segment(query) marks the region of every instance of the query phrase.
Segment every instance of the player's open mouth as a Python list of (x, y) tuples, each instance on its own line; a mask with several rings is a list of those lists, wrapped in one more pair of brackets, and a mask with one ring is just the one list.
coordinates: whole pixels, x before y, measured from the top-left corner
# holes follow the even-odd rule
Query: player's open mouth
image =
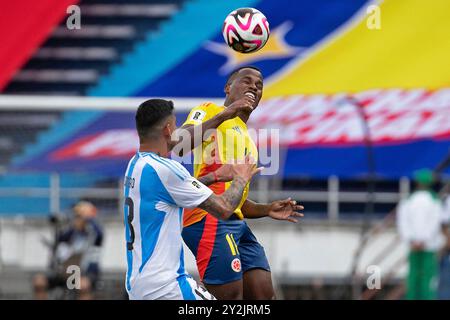
[(255, 100), (256, 100), (256, 95), (252, 92), (245, 92), (244, 95), (245, 95)]

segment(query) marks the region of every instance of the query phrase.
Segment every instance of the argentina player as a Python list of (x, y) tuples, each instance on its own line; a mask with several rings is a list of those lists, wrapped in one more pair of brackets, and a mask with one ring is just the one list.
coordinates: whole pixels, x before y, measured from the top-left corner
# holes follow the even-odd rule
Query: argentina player
[(185, 272), (183, 248), (181, 233), (183, 208), (202, 208), (219, 219), (228, 219), (240, 203), (245, 187), (255, 173), (260, 171), (251, 157), (245, 157), (245, 163), (231, 166), (233, 179), (230, 188), (220, 196), (216, 195), (200, 181), (190, 175), (182, 165), (167, 157), (174, 144), (171, 140), (171, 136), (176, 127), (173, 102), (160, 99), (152, 99), (140, 104), (136, 114), (136, 125), (140, 141), (140, 149), (129, 162), (126, 172), (124, 190), (125, 199), (124, 214), (127, 255), (126, 289), (130, 299), (165, 299), (190, 300), (215, 299), (212, 295), (202, 288)]

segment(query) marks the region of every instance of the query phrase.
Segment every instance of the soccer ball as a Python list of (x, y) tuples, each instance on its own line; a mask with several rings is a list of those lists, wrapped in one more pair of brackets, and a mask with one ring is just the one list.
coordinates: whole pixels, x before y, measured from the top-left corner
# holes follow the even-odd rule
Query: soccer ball
[(263, 13), (253, 8), (240, 8), (231, 12), (226, 18), (223, 25), (222, 31), (225, 42), (234, 50), (243, 53), (249, 53), (254, 52), (262, 48), (266, 43), (269, 37), (270, 32), (269, 27), (269, 23)]

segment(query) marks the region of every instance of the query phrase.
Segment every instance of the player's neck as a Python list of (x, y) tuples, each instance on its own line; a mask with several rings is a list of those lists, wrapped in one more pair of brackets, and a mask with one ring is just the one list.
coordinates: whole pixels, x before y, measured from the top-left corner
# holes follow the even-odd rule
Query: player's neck
[(163, 157), (167, 157), (169, 152), (168, 148), (166, 143), (158, 142), (140, 142), (139, 152), (151, 152)]

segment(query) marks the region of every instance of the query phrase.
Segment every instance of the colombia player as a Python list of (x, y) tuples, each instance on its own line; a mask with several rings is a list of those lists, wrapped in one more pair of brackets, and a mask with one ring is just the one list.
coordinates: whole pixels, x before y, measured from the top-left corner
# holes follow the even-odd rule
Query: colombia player
[[(184, 217), (183, 239), (196, 258), (200, 278), (210, 292), (220, 299), (275, 299), (269, 264), (263, 249), (243, 219), (269, 216), (275, 219), (297, 222), (296, 218), (304, 215), (295, 211), (304, 209), (290, 199), (276, 201), (269, 204), (260, 204), (247, 199), (249, 188), (247, 183), (242, 199), (230, 219), (226, 221), (220, 221), (201, 208), (185, 210)], [(248, 132), (246, 123), (252, 111), (257, 107), (262, 95), (263, 87), (263, 79), (260, 71), (252, 67), (243, 67), (230, 74), (224, 89), (226, 97), (223, 107), (208, 102), (192, 109), (182, 128), (190, 134), (190, 139), (180, 141), (184, 148), (189, 144), (188, 149), (194, 149), (194, 176), (198, 178), (209, 175), (222, 165), (251, 154), (257, 161), (258, 151)], [(230, 183), (216, 177), (211, 181), (203, 181), (217, 194), (221, 194), (230, 187)], [(197, 134), (201, 134), (200, 140)]]

